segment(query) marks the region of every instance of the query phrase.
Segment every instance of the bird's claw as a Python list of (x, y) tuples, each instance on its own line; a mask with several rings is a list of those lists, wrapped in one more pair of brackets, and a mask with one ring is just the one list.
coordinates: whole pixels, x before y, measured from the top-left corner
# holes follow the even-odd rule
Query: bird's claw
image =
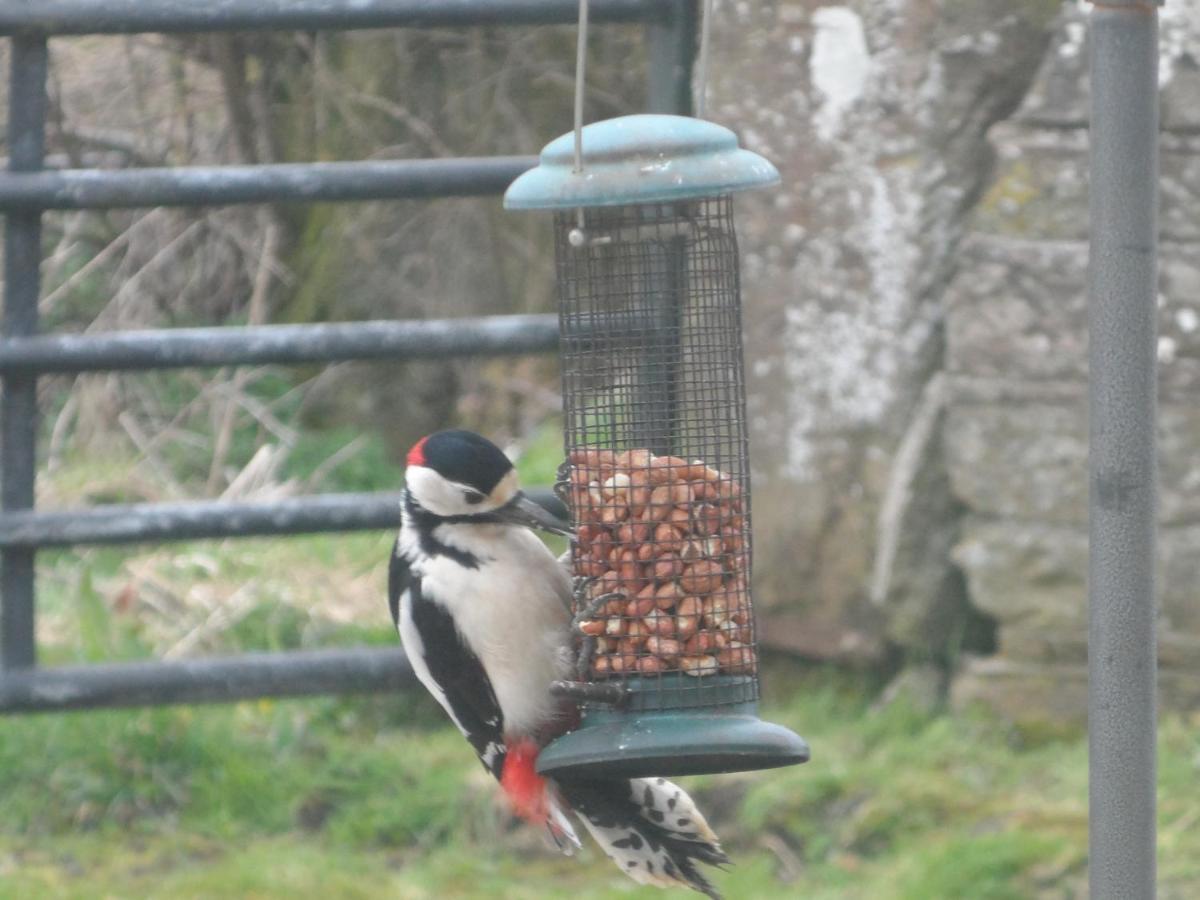
[(580, 636), (575, 663), (576, 676), (580, 682), (586, 679), (596, 648), (596, 637), (582, 632), (581, 627), (582, 623), (595, 618), (606, 604), (614, 600), (625, 600), (628, 596), (622, 592), (608, 592), (589, 599), (585, 599), (585, 592), (594, 580), (589, 578), (576, 588), (576, 607), (578, 611), (572, 621), (572, 632)]

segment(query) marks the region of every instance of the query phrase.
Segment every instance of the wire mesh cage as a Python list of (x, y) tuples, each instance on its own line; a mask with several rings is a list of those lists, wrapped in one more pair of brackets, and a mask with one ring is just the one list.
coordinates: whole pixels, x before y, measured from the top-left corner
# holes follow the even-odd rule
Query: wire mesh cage
[(732, 132), (708, 122), (669, 116), (633, 116), (587, 126), (583, 171), (570, 167), (566, 135), (546, 147), (540, 166), (514, 183), (505, 199), (510, 208), (554, 208), (566, 451), (558, 487), (572, 514), (571, 565), (575, 583), (576, 681), (561, 688), (584, 702), (584, 726), (544, 749), (538, 761), (541, 771), (584, 770), (589, 773), (636, 775), (726, 771), (789, 764), (807, 759), (807, 748), (792, 732), (756, 719), (758, 656), (750, 588), (752, 542), (738, 257), (731, 192), (777, 180), (778, 174), (762, 158), (738, 149)]
[(563, 473), (577, 538), (571, 548), (581, 640), (580, 676), (599, 680), (641, 676), (638, 702), (662, 706), (691, 694), (703, 705), (757, 700), (756, 655), (750, 601), (750, 515), (736, 243), (729, 196), (696, 200), (587, 210), (581, 223), (570, 211), (556, 215), (556, 232), (567, 465)]

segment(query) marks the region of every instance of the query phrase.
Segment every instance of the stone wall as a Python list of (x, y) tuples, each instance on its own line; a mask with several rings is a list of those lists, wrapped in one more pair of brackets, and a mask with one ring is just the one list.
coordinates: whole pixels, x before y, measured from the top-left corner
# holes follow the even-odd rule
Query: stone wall
[(986, 130), (1011, 113), (1026, 92), (1049, 37), (1055, 4), (1019, 1), (957, 0), (939, 5), (922, 0), (863, 0), (838, 7), (782, 0), (716, 2), (708, 117), (736, 128), (746, 145), (775, 161), (784, 179), (780, 190), (740, 198), (756, 519), (756, 594), (771, 642), (811, 656), (878, 664), (897, 645), (917, 656), (944, 655), (947, 645), (972, 630), (961, 577), (949, 558), (957, 537), (957, 508), (935, 438), (941, 421), (942, 295), (950, 278), (965, 217), (986, 184), (991, 156)]
[[(1081, 715), (1086, 707), (1087, 402), (1086, 283), (1087, 245), (1087, 51), (1084, 12), (1073, 8), (1065, 14), (1036, 81), (1017, 113), (990, 135), (1000, 162), (960, 251), (959, 272), (947, 292), (946, 366), (950, 391), (943, 445), (952, 487), (966, 513), (953, 557), (966, 575), (970, 602), (997, 622), (998, 654), (969, 661), (954, 683), (958, 702), (980, 698), (1024, 718), (1040, 714)], [(1160, 305), (1160, 631), (1163, 702), (1176, 707), (1200, 705), (1200, 403), (1200, 139), (1200, 57), (1191, 55), (1200, 24), (1187, 6), (1164, 14)]]
[[(1086, 525), (1086, 52), (1083, 8), (1022, 0), (934, 2), (922, 0), (862, 0), (839, 7), (778, 0), (750, 4), (717, 1), (708, 115), (737, 129), (746, 145), (777, 162), (785, 180), (780, 191), (739, 199), (755, 475), (756, 593), (768, 642), (813, 657), (869, 662), (931, 662), (954, 674), (955, 700), (985, 699), (1015, 714), (1077, 715), (1084, 710)], [(1166, 700), (1182, 706), (1200, 702), (1200, 404), (1188, 401), (1200, 386), (1200, 121), (1199, 19), (1192, 1), (1164, 14), (1162, 325), (1162, 657)]]

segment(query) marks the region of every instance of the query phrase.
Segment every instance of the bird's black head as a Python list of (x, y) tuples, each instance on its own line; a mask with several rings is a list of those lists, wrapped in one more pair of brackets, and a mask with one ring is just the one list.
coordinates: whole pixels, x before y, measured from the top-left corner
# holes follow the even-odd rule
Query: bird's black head
[[(497, 446), (480, 435), (465, 430), (447, 430), (428, 435), (416, 443), (408, 453), (407, 462), (412, 477), (411, 467), (426, 467), (446, 481), (458, 487), (469, 497), (479, 496), (472, 505), (477, 505), (491, 495), (504, 480), (514, 473), (514, 466)], [(496, 500), (511, 499), (502, 494)], [(515, 476), (510, 479), (515, 488)]]
[(439, 518), (460, 522), (515, 523), (563, 533), (565, 525), (523, 496), (514, 466), (497, 446), (480, 435), (465, 430), (448, 430), (431, 434), (416, 443), (407, 455), (406, 486), (412, 499), (425, 511)]

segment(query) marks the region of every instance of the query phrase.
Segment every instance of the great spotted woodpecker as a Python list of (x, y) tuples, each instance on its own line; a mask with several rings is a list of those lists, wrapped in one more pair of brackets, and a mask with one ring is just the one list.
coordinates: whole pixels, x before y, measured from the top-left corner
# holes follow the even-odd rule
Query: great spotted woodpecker
[(578, 710), (551, 695), (550, 682), (568, 677), (571, 669), (570, 581), (566, 570), (530, 528), (566, 534), (565, 525), (522, 494), (514, 467), (497, 446), (472, 432), (442, 431), (420, 440), (408, 453), (401, 528), (389, 568), (389, 607), (414, 672), (474, 748), (485, 768), (498, 780), (515, 813), (547, 831), (558, 848), (569, 855), (580, 844), (568, 813), (576, 814), (607, 855), (629, 876), (641, 884), (690, 887), (715, 899), (719, 896), (697, 867), (697, 861), (720, 866), (729, 861), (710, 827), (683, 789), (662, 778), (574, 780), (544, 778), (535, 772), (539, 749), (578, 722)]

